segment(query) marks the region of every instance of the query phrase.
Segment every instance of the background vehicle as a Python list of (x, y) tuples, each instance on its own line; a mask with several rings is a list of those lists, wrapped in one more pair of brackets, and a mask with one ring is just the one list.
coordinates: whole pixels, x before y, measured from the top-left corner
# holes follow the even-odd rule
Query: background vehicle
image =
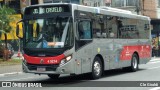
[[(9, 58), (11, 58), (14, 54), (14, 50), (11, 44), (7, 43), (7, 47), (9, 54)], [(5, 43), (0, 43), (0, 57), (3, 57), (3, 52), (5, 48)]]
[(20, 37), (18, 31), (19, 33), (18, 24), (17, 27), (17, 36), (23, 40), (23, 57), (24, 55), (22, 66), (23, 64), (23, 71), (27, 73), (43, 74), (47, 74), (50, 78), (58, 78), (60, 74), (76, 74), (91, 73), (92, 78), (95, 79), (100, 78), (104, 70), (114, 69), (119, 68), (126, 67), (133, 71), (138, 71), (138, 65), (147, 63), (151, 58), (151, 40), (150, 19), (149, 17), (132, 14), (131, 12), (112, 8), (100, 7), (93, 7), (71, 4), (58, 3), (56, 4), (51, 4), (37, 5), (26, 7), (24, 14), (23, 20), (21, 21), (23, 24), (23, 37)]

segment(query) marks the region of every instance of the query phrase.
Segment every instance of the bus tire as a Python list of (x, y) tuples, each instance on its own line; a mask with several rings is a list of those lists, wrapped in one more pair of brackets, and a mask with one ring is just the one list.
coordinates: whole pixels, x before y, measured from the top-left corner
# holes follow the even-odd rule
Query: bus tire
[(60, 75), (61, 74), (48, 74), (48, 78), (49, 77), (52, 79), (58, 79)]
[(138, 70), (139, 68), (138, 58), (137, 54), (133, 54), (132, 56), (131, 63), (130, 71), (134, 72)]
[(92, 79), (99, 79), (102, 75), (102, 70), (103, 72), (102, 66), (102, 62), (100, 58), (99, 57), (95, 57), (92, 65), (92, 74), (91, 72), (92, 76)]

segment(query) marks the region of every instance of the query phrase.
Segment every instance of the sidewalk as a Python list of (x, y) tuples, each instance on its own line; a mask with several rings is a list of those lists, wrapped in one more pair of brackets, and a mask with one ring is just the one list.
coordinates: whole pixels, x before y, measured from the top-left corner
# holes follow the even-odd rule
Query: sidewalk
[(9, 73), (13, 73), (18, 72), (16, 73), (21, 72), (22, 72), (22, 65), (20, 64), (21, 65), (16, 65), (4, 66), (0, 66), (0, 74)]
[[(3, 73), (4, 74), (17, 73), (22, 72), (22, 64), (18, 64), (16, 65), (0, 65), (0, 77)], [(13, 56), (12, 57), (12, 58), (17, 59), (19, 59), (19, 57), (17, 57), (17, 52), (15, 52)]]

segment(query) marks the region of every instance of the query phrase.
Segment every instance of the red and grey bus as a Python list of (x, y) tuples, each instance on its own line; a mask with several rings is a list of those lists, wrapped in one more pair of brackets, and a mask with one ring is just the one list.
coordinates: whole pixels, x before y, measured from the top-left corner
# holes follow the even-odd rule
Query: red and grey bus
[(151, 40), (150, 19), (149, 17), (133, 14), (129, 11), (117, 9), (106, 7), (93, 7), (74, 4), (62, 3), (53, 3), (51, 4), (45, 4), (29, 6), (25, 8), (23, 18), (24, 19), (19, 22), (23, 23), (23, 37), (19, 37), (19, 23), (17, 23), (17, 35), (22, 41), (22, 46), (23, 60), (22, 64), (23, 68), (23, 71), (27, 73), (44, 74), (48, 75), (51, 78), (58, 78), (62, 74), (76, 75), (80, 74), (89, 73), (93, 79), (97, 79), (101, 77), (102, 73), (106, 70), (114, 69), (119, 68), (127, 68), (132, 71), (137, 71), (139, 64), (146, 64), (151, 58)]

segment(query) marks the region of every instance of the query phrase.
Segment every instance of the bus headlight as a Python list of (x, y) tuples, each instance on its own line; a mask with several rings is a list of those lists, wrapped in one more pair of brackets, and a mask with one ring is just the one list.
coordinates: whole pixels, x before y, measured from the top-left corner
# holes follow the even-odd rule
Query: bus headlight
[(70, 56), (67, 56), (63, 61), (62, 59), (60, 65), (63, 65), (72, 59), (72, 58), (71, 54)]
[(72, 57), (73, 56), (67, 56), (66, 59), (66, 61), (70, 61)]

